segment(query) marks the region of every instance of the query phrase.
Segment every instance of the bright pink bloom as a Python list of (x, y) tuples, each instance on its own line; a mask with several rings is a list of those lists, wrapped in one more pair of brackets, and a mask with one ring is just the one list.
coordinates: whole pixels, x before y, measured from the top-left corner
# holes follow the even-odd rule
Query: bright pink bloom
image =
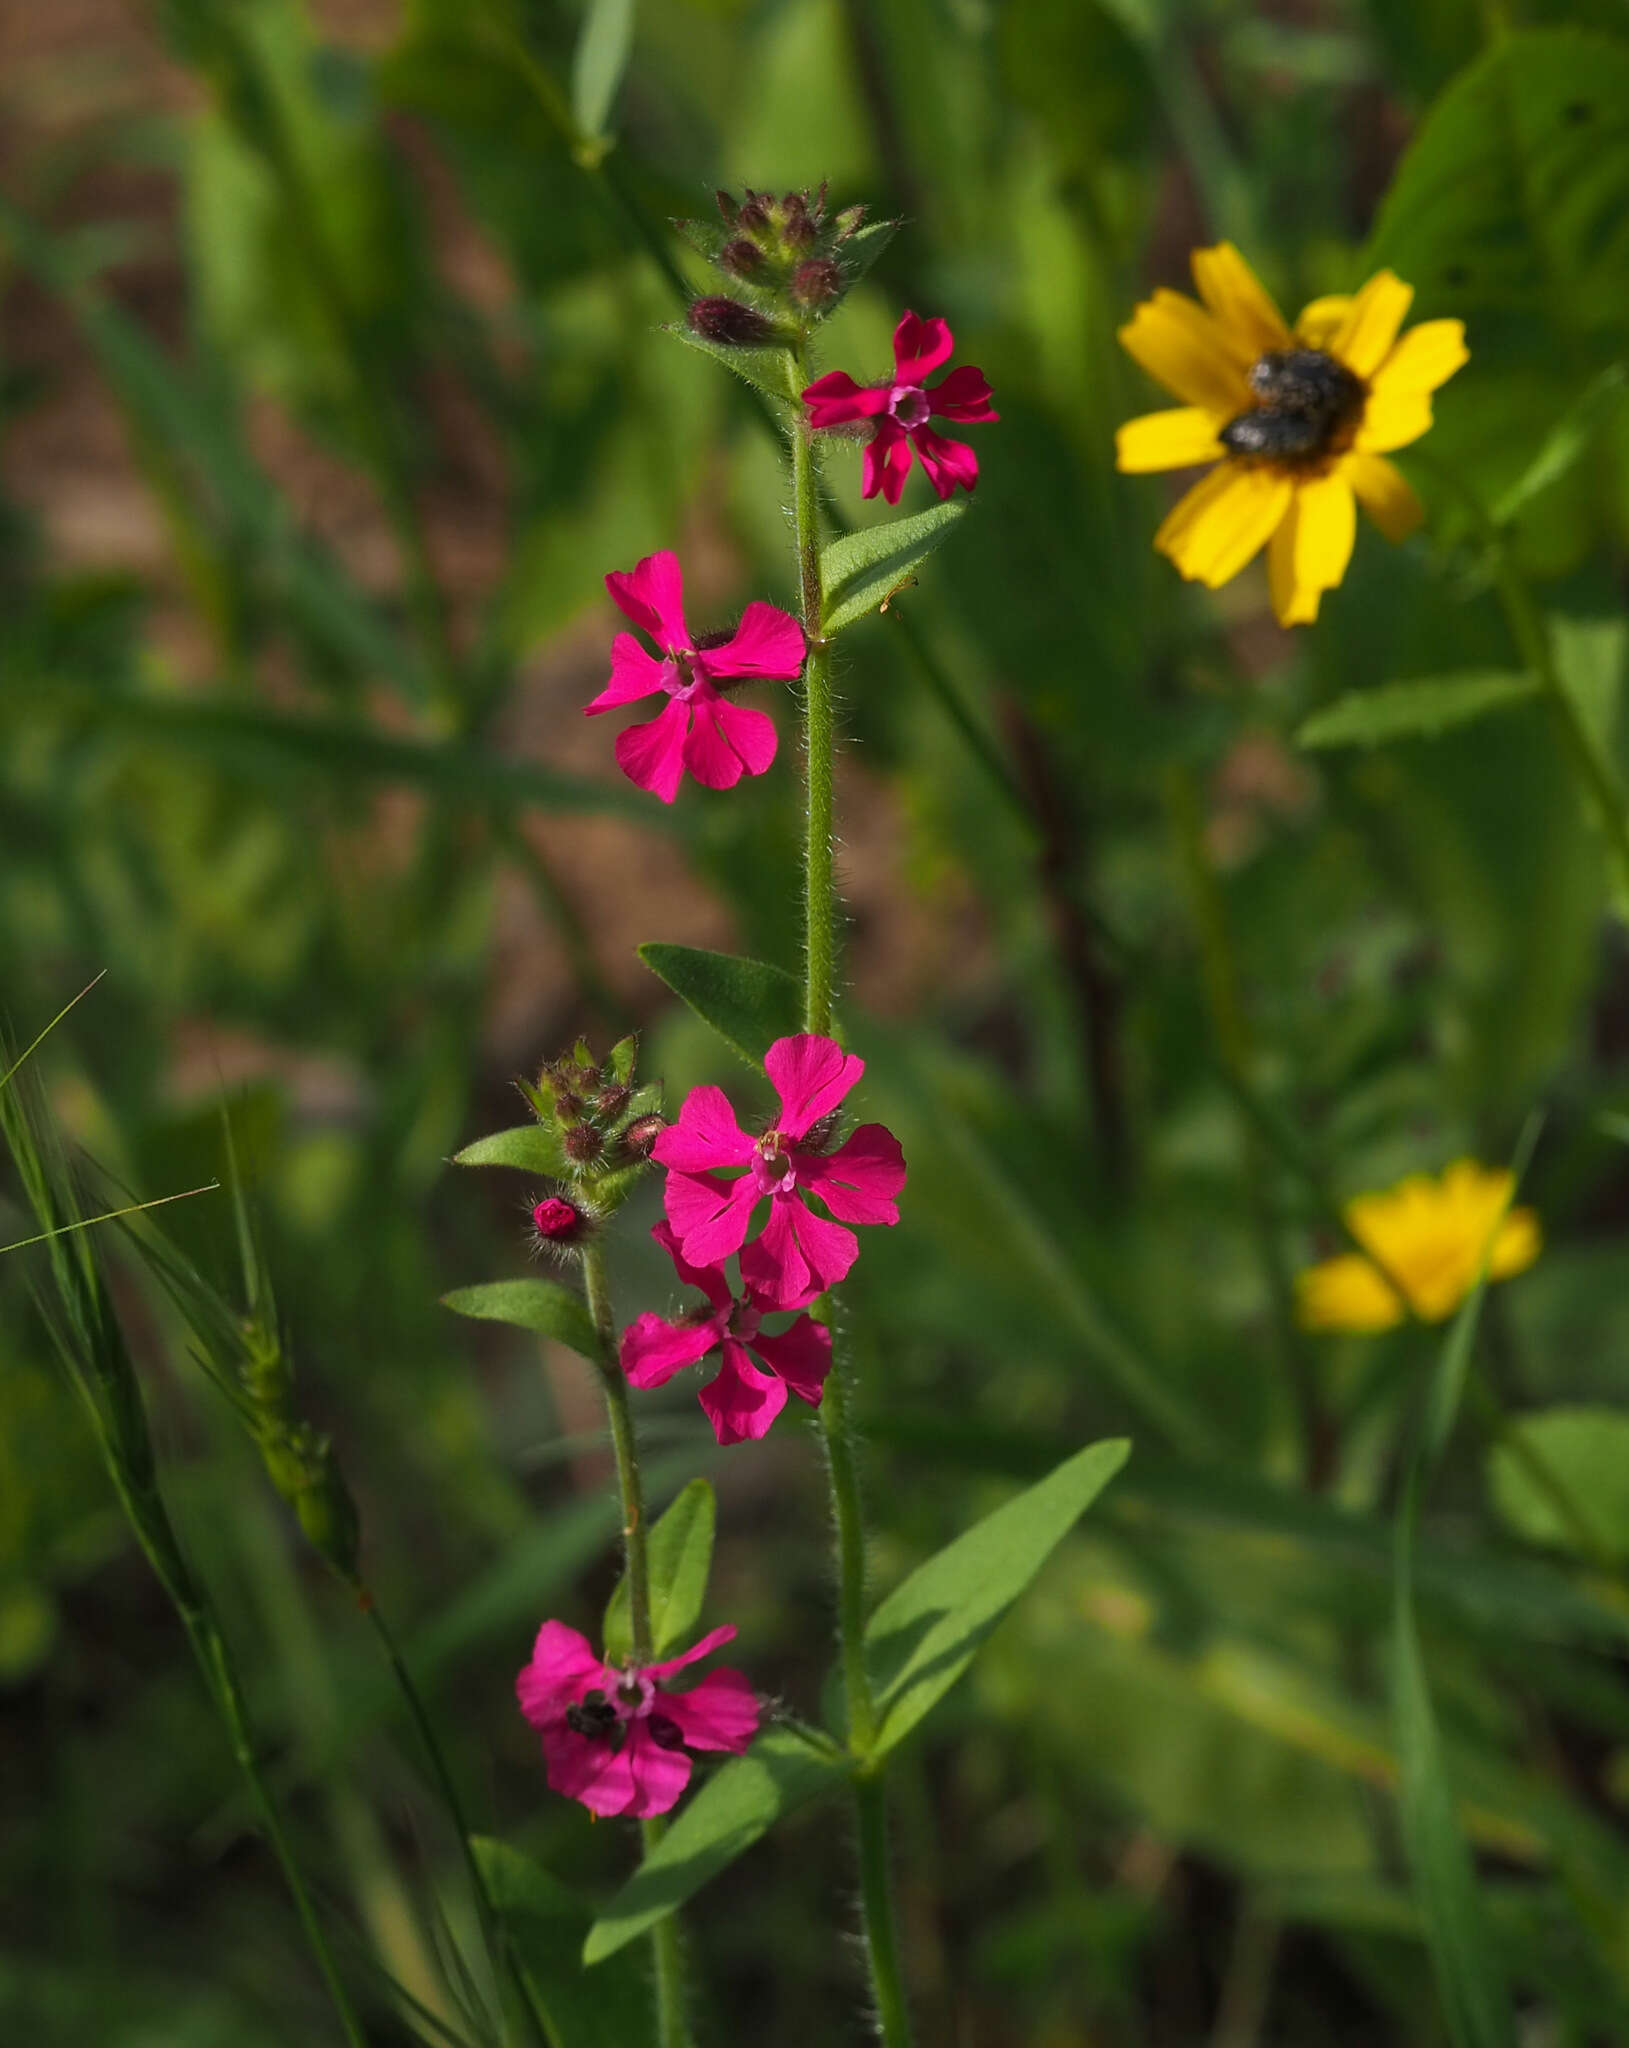
[(575, 1205), (559, 1197), (549, 1196), (535, 1204), (532, 1214), (534, 1226), (540, 1237), (546, 1240), (558, 1241), (576, 1234), (583, 1222), (582, 1214)]
[(796, 619), (761, 600), (749, 603), (733, 636), (716, 646), (696, 647), (684, 617), (681, 569), (674, 553), (664, 550), (642, 559), (632, 573), (612, 572), (604, 578), (611, 597), (623, 614), (655, 641), (664, 659), (656, 659), (632, 633), (618, 632), (612, 647), (610, 683), (584, 710), (590, 716), (662, 692), (669, 700), (654, 720), (625, 729), (615, 741), (616, 760), (632, 782), (672, 803), (686, 767), (701, 784), (717, 789), (732, 788), (744, 773), (763, 774), (776, 756), (775, 725), (765, 713), (730, 703), (717, 686), (753, 678), (790, 679), (799, 675), (806, 645)]
[(683, 1792), (693, 1769), (685, 1748), (745, 1752), (759, 1723), (759, 1704), (744, 1674), (729, 1668), (714, 1670), (686, 1693), (672, 1693), (660, 1682), (734, 1638), (734, 1626), (717, 1628), (683, 1655), (653, 1666), (620, 1668), (603, 1663), (580, 1633), (552, 1619), (541, 1627), (530, 1663), (517, 1675), (517, 1694), (524, 1716), (540, 1731), (549, 1786), (599, 1814), (643, 1817), (668, 1812)]
[[(738, 1301), (719, 1267), (695, 1267), (685, 1260), (671, 1225), (660, 1222), (651, 1234), (669, 1253), (681, 1281), (702, 1291), (709, 1304), (672, 1323), (650, 1312), (641, 1314), (623, 1334), (619, 1358), (629, 1383), (642, 1389), (661, 1386), (680, 1370), (721, 1349), (721, 1370), (697, 1396), (721, 1446), (764, 1437), (784, 1405), (788, 1391), (818, 1407), (831, 1361), (831, 1331), (803, 1314), (780, 1336), (767, 1336), (760, 1328), (762, 1317), (777, 1307), (750, 1286)], [(749, 1351), (773, 1370), (764, 1372), (754, 1364)]]
[(977, 482), (978, 460), (970, 445), (943, 437), (927, 424), (934, 415), (961, 423), (996, 422), (988, 382), (977, 366), (961, 366), (930, 388), (924, 379), (948, 360), (954, 349), (953, 333), (943, 318), (925, 320), (906, 310), (894, 333), (895, 373), (890, 381), (861, 387), (845, 372), (834, 370), (802, 391), (813, 429), (833, 428), (869, 418), (877, 422), (863, 459), (862, 495), (869, 499), (880, 491), (890, 505), (898, 504), (915, 450), (939, 498), (947, 500), (957, 485), (971, 492)]
[[(694, 1268), (715, 1266), (739, 1249), (742, 1280), (764, 1308), (799, 1309), (846, 1276), (858, 1254), (858, 1239), (844, 1224), (895, 1224), (906, 1172), (900, 1144), (881, 1124), (863, 1125), (836, 1151), (826, 1151), (820, 1130), (864, 1073), (864, 1062), (824, 1036), (800, 1034), (776, 1040), (765, 1056), (765, 1069), (781, 1100), (774, 1126), (755, 1139), (741, 1129), (725, 1094), (715, 1086), (696, 1087), (653, 1147), (652, 1158), (669, 1169), (665, 1193), (666, 1214), (685, 1260)], [(766, 1196), (771, 1208), (761, 1234), (747, 1243), (753, 1211)], [(835, 1222), (806, 1206), (808, 1195), (818, 1196)], [(746, 1168), (736, 1179), (720, 1179), (715, 1169)]]

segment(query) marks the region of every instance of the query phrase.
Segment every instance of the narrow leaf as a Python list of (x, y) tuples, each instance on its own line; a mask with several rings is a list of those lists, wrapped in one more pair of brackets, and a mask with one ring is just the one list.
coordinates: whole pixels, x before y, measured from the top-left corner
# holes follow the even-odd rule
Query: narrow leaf
[(580, 1887), (564, 1883), (532, 1860), (501, 1841), (475, 1835), (470, 1846), (531, 1992), (559, 2048), (630, 2048), (653, 2039), (654, 2025), (645, 1971), (632, 1966), (597, 1971), (590, 1979), (580, 1953), (592, 1916)]
[[(705, 1478), (690, 1481), (650, 1530), (647, 1551), (653, 1652), (658, 1659), (677, 1649), (692, 1632), (702, 1611), (712, 1561), (717, 1505), (713, 1488)], [(626, 1662), (633, 1649), (626, 1577), (617, 1584), (606, 1611), (603, 1635), (605, 1658), (610, 1663)]]
[(967, 512), (966, 500), (942, 503), (910, 517), (848, 532), (828, 545), (821, 553), (824, 627), (828, 636), (841, 631), (879, 608)]
[(1506, 489), (1493, 506), (1491, 516), (1501, 526), (1513, 519), (1529, 500), (1568, 473), (1588, 450), (1597, 447), (1629, 381), (1629, 366), (1616, 362), (1591, 381), (1558, 419), (1527, 469)]
[(561, 1131), (557, 1125), (536, 1123), (500, 1131), (474, 1141), (453, 1156), (453, 1163), (468, 1166), (505, 1166), (561, 1178), (569, 1175), (571, 1167), (563, 1149)]
[(879, 1606), (866, 1631), (866, 1660), (881, 1721), (875, 1753), (886, 1754), (914, 1727), (963, 1672), (1002, 1615), (1029, 1584), (1059, 1542), (1126, 1460), (1131, 1446), (1126, 1439), (1110, 1439), (1088, 1447), (963, 1534), (917, 1570)]
[(1328, 748), (1360, 744), (1369, 745), (1400, 738), (1432, 737), (1537, 695), (1538, 679), (1524, 673), (1489, 671), (1397, 682), (1349, 694), (1307, 718), (1294, 737), (1302, 748)]
[(756, 960), (654, 941), (638, 947), (639, 958), (750, 1064), (761, 1066), (764, 1053), (777, 1038), (799, 1032), (803, 1025), (803, 998), (798, 981), (785, 970)]
[(864, 223), (840, 245), (837, 255), (847, 289), (851, 289), (869, 270), (892, 240), (902, 223), (896, 219), (885, 219)]
[(1629, 1561), (1629, 1414), (1603, 1406), (1556, 1406), (1514, 1420), (1489, 1456), (1488, 1475), (1494, 1506), (1505, 1523), (1525, 1541), (1576, 1551), (1591, 1560)]
[(608, 123), (632, 53), (637, 0), (588, 0), (574, 55), (572, 78), (572, 105), (576, 124), (583, 138), (599, 141), (608, 133)]
[(731, 347), (701, 336), (682, 324), (668, 323), (660, 331), (719, 362), (738, 376), (778, 407), (789, 412), (794, 400), (789, 371), (790, 352), (778, 346), (755, 348)]
[(463, 1316), (501, 1322), (561, 1341), (591, 1361), (599, 1362), (599, 1344), (594, 1324), (581, 1297), (555, 1282), (530, 1278), (492, 1282), (454, 1290), (441, 1298), (444, 1306)]
[(789, 1728), (774, 1728), (758, 1738), (749, 1754), (729, 1761), (703, 1786), (590, 1931), (582, 1951), (585, 1964), (600, 1963), (668, 1915), (752, 1845), (780, 1818), (844, 1781), (852, 1762), (836, 1750), (824, 1751)]

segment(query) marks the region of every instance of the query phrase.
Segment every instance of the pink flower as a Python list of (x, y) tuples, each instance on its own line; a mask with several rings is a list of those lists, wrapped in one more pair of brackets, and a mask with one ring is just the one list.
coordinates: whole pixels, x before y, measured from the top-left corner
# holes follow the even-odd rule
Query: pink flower
[[(721, 1349), (722, 1369), (697, 1396), (721, 1446), (764, 1437), (784, 1405), (788, 1391), (818, 1407), (831, 1362), (831, 1331), (803, 1314), (778, 1337), (762, 1333), (761, 1318), (777, 1306), (750, 1286), (738, 1301), (719, 1267), (698, 1268), (685, 1261), (672, 1226), (661, 1222), (651, 1234), (668, 1251), (681, 1281), (702, 1291), (709, 1304), (672, 1323), (650, 1312), (642, 1314), (624, 1331), (619, 1358), (629, 1383), (642, 1389), (662, 1386), (681, 1369)], [(766, 1372), (754, 1365), (749, 1350), (773, 1370)]]
[[(862, 1126), (836, 1151), (827, 1151), (823, 1128), (864, 1072), (864, 1062), (824, 1036), (801, 1034), (776, 1040), (763, 1062), (781, 1102), (773, 1127), (755, 1139), (741, 1129), (723, 1091), (712, 1085), (694, 1089), (653, 1148), (652, 1158), (669, 1169), (664, 1205), (683, 1258), (694, 1268), (715, 1266), (739, 1249), (742, 1280), (763, 1308), (799, 1309), (846, 1276), (858, 1254), (858, 1239), (844, 1224), (896, 1224), (899, 1216), (895, 1200), (907, 1177), (901, 1148), (891, 1133), (877, 1123)], [(746, 1243), (753, 1211), (765, 1196), (770, 1202), (768, 1220), (754, 1242)], [(817, 1196), (836, 1221), (821, 1216), (805, 1204), (807, 1195)], [(720, 1179), (714, 1169), (746, 1168), (736, 1179)]]
[(718, 645), (697, 649), (683, 612), (682, 573), (675, 553), (665, 550), (642, 559), (632, 573), (612, 572), (604, 578), (611, 597), (623, 614), (654, 640), (665, 658), (657, 660), (632, 633), (618, 632), (612, 646), (610, 683), (584, 710), (590, 716), (662, 692), (669, 700), (654, 720), (625, 729), (615, 741), (616, 760), (631, 781), (671, 804), (686, 768), (701, 784), (718, 789), (733, 787), (744, 773), (761, 774), (773, 763), (777, 744), (774, 725), (766, 713), (729, 703), (716, 685), (753, 678), (792, 679), (800, 673), (805, 647), (802, 629), (794, 618), (763, 601), (749, 603), (734, 634)]
[(555, 1791), (578, 1800), (598, 1815), (644, 1817), (669, 1811), (683, 1792), (693, 1769), (685, 1748), (744, 1752), (757, 1729), (759, 1713), (756, 1697), (743, 1674), (727, 1667), (713, 1671), (686, 1693), (669, 1692), (661, 1682), (735, 1637), (732, 1625), (716, 1629), (683, 1655), (659, 1664), (620, 1668), (602, 1663), (583, 1635), (557, 1621), (548, 1620), (538, 1634), (531, 1661), (517, 1676), (517, 1694), (524, 1716), (540, 1730), (548, 1783)]
[(880, 491), (890, 505), (898, 504), (915, 450), (939, 498), (948, 499), (957, 484), (971, 492), (978, 478), (977, 455), (968, 444), (944, 438), (926, 423), (933, 415), (964, 423), (997, 421), (987, 380), (976, 365), (958, 368), (931, 388), (924, 383), (927, 375), (949, 360), (955, 346), (952, 331), (942, 318), (924, 319), (906, 310), (894, 333), (895, 372), (892, 380), (862, 388), (844, 371), (829, 372), (802, 392), (814, 430), (835, 428), (857, 420), (875, 419), (876, 427), (864, 454), (862, 494), (869, 499)]

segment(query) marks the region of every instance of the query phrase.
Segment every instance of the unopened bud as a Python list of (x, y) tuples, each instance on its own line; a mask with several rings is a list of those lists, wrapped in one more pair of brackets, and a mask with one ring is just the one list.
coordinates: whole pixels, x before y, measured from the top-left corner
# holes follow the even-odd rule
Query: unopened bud
[(789, 250), (807, 249), (816, 239), (817, 227), (809, 212), (806, 193), (794, 192), (786, 195), (783, 204), (782, 241)]
[(728, 346), (741, 347), (760, 347), (772, 344), (780, 339), (777, 329), (771, 321), (751, 307), (727, 297), (713, 296), (698, 299), (691, 304), (688, 317), (691, 330), (705, 339)]
[(839, 242), (845, 241), (853, 236), (863, 224), (868, 210), (864, 203), (852, 205), (843, 209), (834, 217), (833, 224), (835, 239)]
[(623, 1113), (631, 1097), (631, 1089), (619, 1083), (615, 1083), (602, 1089), (594, 1100), (594, 1108), (597, 1115), (608, 1120), (613, 1120)]
[(738, 236), (726, 244), (717, 257), (718, 265), (729, 274), (744, 280), (749, 279), (762, 272), (764, 265), (763, 254), (754, 243)]
[(602, 1155), (604, 1142), (600, 1133), (589, 1123), (578, 1123), (565, 1130), (562, 1139), (562, 1148), (567, 1156), (576, 1166), (592, 1165)]
[(801, 263), (791, 279), (791, 292), (796, 303), (808, 310), (821, 310), (833, 304), (841, 294), (843, 286), (842, 274), (836, 263), (827, 258), (816, 257)]
[(532, 1220), (540, 1239), (551, 1244), (569, 1244), (579, 1241), (588, 1231), (588, 1218), (575, 1204), (561, 1197), (550, 1196), (538, 1201), (532, 1212)]
[(656, 1141), (666, 1127), (665, 1119), (658, 1115), (652, 1115), (635, 1119), (622, 1135), (621, 1143), (629, 1155), (640, 1158), (648, 1158)]
[(715, 191), (715, 199), (720, 213), (726, 224), (733, 224), (737, 216), (737, 206), (732, 196), (722, 188)]
[(753, 234), (761, 233), (769, 226), (769, 214), (762, 197), (748, 189), (747, 198), (738, 210), (734, 224), (745, 232)]

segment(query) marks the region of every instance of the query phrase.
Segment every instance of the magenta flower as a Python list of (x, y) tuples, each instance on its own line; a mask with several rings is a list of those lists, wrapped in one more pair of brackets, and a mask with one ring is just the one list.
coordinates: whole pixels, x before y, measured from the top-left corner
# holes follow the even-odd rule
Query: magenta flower
[[(895, 1224), (906, 1173), (900, 1144), (881, 1124), (863, 1125), (836, 1151), (827, 1151), (824, 1127), (864, 1072), (864, 1062), (825, 1036), (801, 1034), (776, 1040), (765, 1056), (765, 1069), (781, 1100), (774, 1126), (755, 1139), (741, 1129), (721, 1088), (700, 1086), (688, 1094), (677, 1120), (658, 1137), (651, 1156), (668, 1169), (664, 1207), (683, 1257), (694, 1269), (715, 1266), (739, 1249), (742, 1281), (763, 1308), (799, 1309), (846, 1276), (858, 1254), (858, 1239), (844, 1224)], [(761, 1234), (746, 1242), (753, 1211), (766, 1196), (771, 1206)], [(810, 1194), (819, 1198), (835, 1222), (806, 1206)], [(720, 1179), (717, 1169), (745, 1168), (736, 1179)]]
[(584, 710), (590, 716), (663, 692), (669, 701), (653, 720), (624, 729), (615, 740), (615, 757), (630, 781), (672, 803), (686, 767), (701, 784), (716, 789), (732, 788), (744, 773), (763, 774), (775, 758), (777, 739), (773, 723), (766, 713), (729, 703), (718, 686), (753, 678), (792, 679), (800, 673), (805, 647), (802, 628), (794, 618), (763, 601), (749, 603), (734, 634), (711, 646), (697, 648), (684, 617), (681, 568), (673, 551), (664, 550), (642, 559), (631, 573), (611, 572), (604, 581), (621, 613), (655, 640), (663, 658), (654, 657), (633, 634), (619, 631), (612, 645), (610, 683)]
[[(750, 1286), (738, 1301), (719, 1266), (700, 1268), (685, 1261), (672, 1226), (661, 1222), (651, 1234), (669, 1253), (681, 1281), (702, 1291), (708, 1303), (673, 1322), (646, 1311), (623, 1332), (619, 1358), (629, 1383), (642, 1389), (662, 1386), (681, 1369), (721, 1350), (722, 1368), (697, 1396), (721, 1447), (765, 1436), (790, 1393), (818, 1407), (831, 1363), (831, 1331), (804, 1314), (779, 1336), (763, 1334), (760, 1321), (777, 1306)], [(772, 1370), (760, 1371), (749, 1351)]]
[(743, 1753), (758, 1728), (758, 1701), (742, 1672), (717, 1668), (686, 1693), (670, 1692), (662, 1681), (735, 1637), (734, 1626), (719, 1627), (679, 1657), (655, 1665), (619, 1667), (604, 1664), (581, 1633), (551, 1619), (538, 1633), (531, 1661), (517, 1676), (517, 1694), (524, 1716), (540, 1730), (548, 1785), (600, 1815), (645, 1817), (667, 1812), (684, 1792), (693, 1766), (685, 1748)]
[(954, 349), (953, 333), (943, 318), (923, 320), (908, 309), (894, 332), (895, 373), (891, 381), (860, 387), (845, 371), (830, 372), (803, 390), (812, 429), (821, 430), (871, 418), (877, 422), (863, 459), (862, 495), (870, 499), (880, 491), (890, 505), (898, 504), (915, 450), (939, 498), (948, 499), (957, 485), (971, 492), (979, 475), (976, 453), (967, 443), (946, 439), (927, 424), (934, 415), (961, 423), (996, 422), (988, 382), (977, 366), (961, 366), (931, 388), (924, 379), (948, 360)]

